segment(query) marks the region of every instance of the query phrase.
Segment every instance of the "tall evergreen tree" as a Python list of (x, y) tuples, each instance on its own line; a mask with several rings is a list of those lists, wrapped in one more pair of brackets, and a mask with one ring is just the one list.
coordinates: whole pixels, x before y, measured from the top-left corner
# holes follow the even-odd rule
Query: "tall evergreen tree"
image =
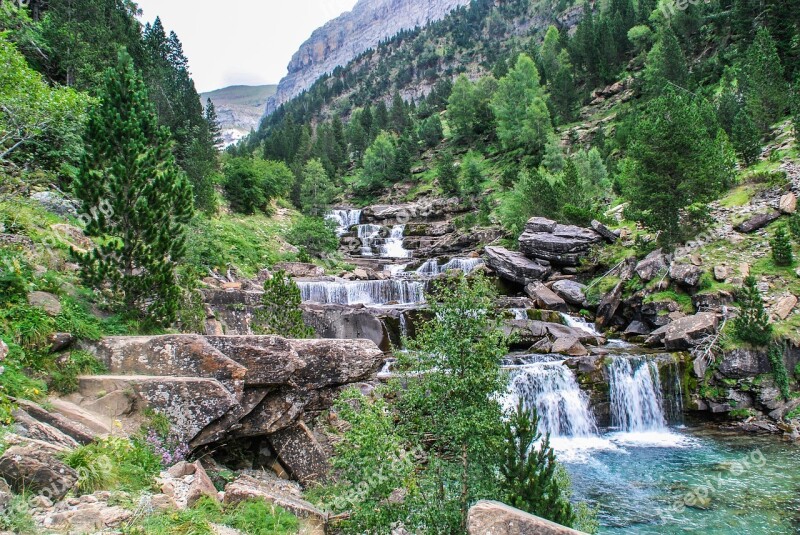
[(206, 103), (205, 112), (205, 117), (208, 127), (208, 131), (212, 142), (215, 147), (221, 148), (224, 142), (220, 125), (215, 106), (212, 100), (208, 98)]
[(747, 51), (745, 73), (746, 96), (747, 106), (753, 119), (762, 131), (767, 131), (778, 119), (782, 118), (788, 105), (787, 97), (789, 88), (784, 78), (784, 69), (777, 51), (776, 44), (769, 31), (765, 28), (761, 28), (757, 32), (755, 40)]
[(734, 148), (741, 159), (748, 166), (754, 164), (761, 153), (761, 135), (755, 123), (746, 108), (742, 108), (735, 117), (730, 138)]
[(644, 74), (645, 90), (649, 95), (660, 95), (668, 85), (672, 85), (685, 88), (688, 77), (688, 69), (685, 57), (677, 38), (669, 25), (665, 25), (659, 33), (656, 43), (648, 55)]
[(303, 169), (303, 177), (301, 189), (301, 201), (303, 209), (305, 213), (316, 217), (321, 217), (327, 208), (334, 200), (336, 193), (336, 188), (326, 172), (322, 163), (319, 159), (312, 159), (307, 162)]
[(501, 471), (504, 502), (514, 507), (565, 526), (571, 526), (575, 520), (575, 515), (567, 492), (562, 487), (558, 471), (563, 470), (558, 463), (550, 443), (550, 434), (543, 437), (538, 429), (539, 418), (535, 408), (527, 409), (521, 399), (505, 425), (505, 440), (503, 446)]
[(452, 152), (445, 150), (440, 155), (437, 165), (437, 176), (439, 185), (445, 194), (459, 194), (458, 172)]
[(86, 154), (75, 185), (75, 193), (80, 202), (80, 212), (91, 217), (86, 229), (88, 235), (102, 238), (101, 245), (92, 251), (75, 255), (81, 266), (81, 274), (85, 282), (101, 290), (107, 290), (126, 310), (144, 312), (156, 323), (169, 324), (175, 317), (180, 295), (175, 270), (185, 251), (185, 226), (193, 212), (191, 187), (175, 163), (167, 130), (159, 125), (142, 80), (136, 72), (132, 59), (124, 51), (120, 56), (117, 68), (107, 75), (105, 90), (98, 105), (92, 110), (85, 138)]
[(271, 278), (265, 281), (263, 286), (262, 307), (255, 311), (257, 328), (265, 334), (272, 334), (290, 338), (311, 338), (315, 332), (304, 323), (302, 316), (302, 310), (300, 306), (302, 301), (301, 293), (297, 285), (284, 271), (278, 270), (272, 274)]
[(762, 297), (758, 289), (756, 279), (752, 275), (745, 278), (743, 287), (739, 292), (737, 298), (739, 305), (739, 313), (734, 322), (734, 330), (738, 338), (745, 342), (758, 346), (766, 346), (772, 338), (772, 325), (765, 309)]
[(781, 225), (776, 231), (770, 243), (773, 260), (776, 266), (785, 267), (793, 266), (794, 260), (792, 243), (786, 231), (785, 226)]

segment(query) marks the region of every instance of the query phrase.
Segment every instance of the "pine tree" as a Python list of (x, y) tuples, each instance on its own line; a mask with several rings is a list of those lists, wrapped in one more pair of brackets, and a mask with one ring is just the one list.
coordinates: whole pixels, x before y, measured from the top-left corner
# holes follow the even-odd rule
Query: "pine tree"
[(735, 117), (731, 134), (731, 143), (742, 161), (748, 166), (756, 163), (761, 152), (761, 135), (755, 123), (746, 108), (742, 108)]
[(656, 43), (648, 55), (645, 70), (643, 76), (645, 84), (645, 91), (651, 95), (658, 95), (662, 93), (666, 86), (672, 85), (684, 88), (688, 77), (688, 68), (684, 54), (676, 37), (670, 26), (666, 25), (660, 32)]
[(792, 244), (784, 226), (780, 225), (777, 229), (770, 243), (773, 260), (776, 266), (786, 267), (791, 266), (794, 262)]
[[(501, 472), (502, 479), (501, 486), (505, 494), (504, 502), (514, 507), (565, 526), (572, 526), (576, 519), (569, 499), (569, 490), (562, 487), (559, 470), (563, 470), (558, 463), (550, 443), (549, 433), (543, 438), (538, 429), (539, 418), (535, 408), (526, 409), (521, 399), (505, 425), (505, 441), (503, 445)], [(541, 444), (535, 445), (542, 438)]]
[(99, 104), (92, 110), (85, 138), (86, 154), (75, 184), (75, 193), (81, 204), (80, 212), (91, 217), (85, 232), (90, 236), (103, 238), (100, 246), (88, 253), (75, 253), (84, 281), (97, 289), (106, 290), (127, 310), (146, 313), (155, 323), (168, 324), (174, 319), (180, 295), (175, 269), (185, 251), (185, 225), (192, 215), (192, 190), (173, 159), (168, 131), (159, 125), (142, 80), (136, 72), (131, 57), (122, 51), (117, 69), (108, 73), (104, 92)]
[(789, 88), (784, 79), (784, 69), (777, 51), (776, 44), (767, 28), (762, 28), (756, 33), (756, 38), (748, 50), (746, 60), (745, 71), (746, 98), (749, 111), (760, 130), (766, 132), (776, 121), (782, 117), (788, 105), (787, 96)]
[(755, 277), (749, 275), (744, 281), (744, 285), (738, 295), (738, 301), (740, 306), (738, 315), (734, 321), (734, 330), (738, 338), (743, 341), (758, 346), (766, 346), (772, 338), (772, 326), (769, 321), (768, 315), (765, 309), (761, 295), (758, 289)]
[(212, 100), (208, 98), (206, 103), (205, 112), (205, 118), (208, 125), (208, 129), (213, 145), (218, 148), (221, 148), (224, 142), (221, 129), (216, 111), (215, 106)]
[(477, 152), (471, 151), (463, 158), (460, 171), (461, 179), (461, 190), (468, 195), (477, 195), (481, 193), (484, 179), (483, 168), (483, 158)]
[(302, 174), (303, 178), (301, 189), (301, 204), (305, 213), (312, 216), (321, 217), (327, 208), (333, 201), (337, 192), (335, 186), (329, 177), (322, 163), (319, 159), (312, 159), (307, 162), (303, 168)]
[(437, 175), (439, 184), (445, 194), (459, 194), (458, 173), (452, 153), (449, 151), (443, 151), (437, 163)]
[(304, 323), (300, 306), (302, 302), (301, 293), (296, 283), (283, 271), (279, 270), (272, 274), (272, 277), (264, 282), (264, 293), (262, 297), (262, 307), (255, 312), (257, 329), (265, 334), (272, 334), (290, 338), (310, 338), (314, 335), (314, 331)]

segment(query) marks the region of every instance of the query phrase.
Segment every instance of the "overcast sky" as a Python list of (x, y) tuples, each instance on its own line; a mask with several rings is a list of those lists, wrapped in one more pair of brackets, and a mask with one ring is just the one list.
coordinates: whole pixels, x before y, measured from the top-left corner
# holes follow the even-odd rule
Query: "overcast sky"
[(197, 88), (201, 92), (237, 84), (254, 85), (277, 83), (286, 73), (286, 68), (293, 54), (317, 27), (353, 7), (357, 0), (228, 0), (224, 2), (208, 0), (137, 0), (143, 12), (142, 23), (151, 21), (159, 15), (167, 31), (174, 30), (182, 41)]

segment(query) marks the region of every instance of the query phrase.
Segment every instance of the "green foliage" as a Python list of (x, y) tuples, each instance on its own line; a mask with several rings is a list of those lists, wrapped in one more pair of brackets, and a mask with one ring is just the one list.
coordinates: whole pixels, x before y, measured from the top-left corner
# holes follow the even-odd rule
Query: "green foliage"
[(785, 267), (793, 266), (794, 259), (791, 241), (784, 225), (780, 225), (777, 229), (770, 243), (772, 256), (774, 262), (776, 266)]
[(420, 122), (417, 133), (418, 136), (426, 148), (432, 148), (437, 146), (442, 140), (444, 136), (442, 124), (441, 120), (438, 115), (433, 115), (425, 119)]
[(784, 361), (785, 348), (778, 344), (772, 344), (769, 349), (767, 355), (770, 362), (775, 383), (779, 389), (784, 400), (790, 400), (790, 390), (788, 373)]
[(100, 245), (91, 252), (74, 254), (81, 265), (81, 275), (86, 284), (106, 293), (127, 312), (144, 314), (156, 324), (168, 324), (174, 319), (180, 294), (175, 271), (185, 252), (184, 228), (192, 214), (191, 188), (174, 162), (168, 131), (158, 125), (141, 80), (135, 71), (130, 57), (122, 53), (116, 70), (109, 72), (104, 94), (99, 105), (92, 110), (86, 136), (86, 154), (75, 184), (75, 192), (81, 203), (80, 212), (89, 218), (86, 233), (100, 239)]
[(466, 154), (461, 163), (460, 170), (460, 190), (465, 194), (474, 196), (480, 194), (483, 190), (483, 183), (485, 178), (484, 173), (484, 159), (480, 154), (474, 151), (471, 151)]
[(477, 141), (492, 129), (494, 118), (490, 105), (490, 101), (497, 87), (497, 82), (492, 77), (485, 77), (474, 83), (469, 80), (465, 75), (461, 75), (454, 84), (448, 100), (447, 111), (447, 118), (454, 142), (458, 144), (470, 144)]
[(209, 498), (203, 497), (190, 509), (179, 511), (168, 511), (143, 517), (135, 525), (127, 527), (122, 531), (127, 535), (212, 535), (218, 531), (211, 524), (217, 524), (229, 527), (250, 535), (281, 535), (297, 533), (299, 525), (298, 519), (281, 508), (256, 499), (244, 501), (237, 504), (224, 506)]
[(35, 534), (39, 531), (33, 518), (28, 496), (21, 494), (12, 496), (10, 501), (5, 507), (2, 513), (0, 513), (0, 529), (8, 530), (13, 533), (24, 534)]
[(521, 150), (531, 155), (541, 157), (548, 138), (554, 132), (544, 92), (540, 84), (538, 71), (532, 59), (524, 54), (518, 57), (515, 67), (499, 81), (497, 90), (491, 98), (491, 108), (496, 118), (498, 139), (506, 150)]
[(286, 194), (294, 181), (294, 176), (284, 163), (248, 157), (234, 157), (225, 161), (223, 168), (223, 187), (232, 209), (242, 214), (252, 214), (258, 211), (268, 211), (270, 203), (276, 198)]
[(539, 418), (535, 408), (527, 409), (520, 399), (517, 407), (505, 424), (505, 440), (500, 471), (502, 478), (501, 487), (504, 493), (504, 502), (519, 509), (566, 526), (574, 526), (575, 514), (569, 500), (570, 489), (562, 487), (558, 474), (558, 470), (563, 470), (557, 462), (554, 451), (550, 445), (549, 434), (543, 438), (538, 429)]
[(51, 387), (55, 390), (63, 394), (69, 394), (78, 390), (78, 376), (90, 374), (100, 374), (107, 371), (103, 363), (98, 360), (93, 354), (85, 351), (72, 351), (59, 360), (58, 365), (55, 369), (50, 372), (51, 381)]
[(746, 108), (742, 108), (735, 116), (731, 133), (731, 142), (737, 154), (744, 163), (748, 166), (756, 163), (761, 153), (761, 135), (755, 123)]
[(365, 152), (363, 163), (362, 179), (367, 190), (373, 191), (392, 183), (395, 179), (393, 172), (393, 163), (396, 157), (396, 152), (395, 141), (392, 135), (386, 132), (381, 132)]
[(681, 226), (681, 216), (690, 205), (710, 201), (732, 183), (736, 159), (724, 132), (717, 127), (713, 111), (705, 102), (691, 95), (667, 91), (664, 95), (653, 100), (637, 120), (627, 159), (620, 164), (621, 179), (623, 191), (631, 202), (629, 213), (632, 219), (638, 219), (659, 232), (659, 241), (667, 246), (682, 240), (686, 229)]
[(294, 224), (286, 236), (287, 241), (309, 254), (319, 257), (335, 252), (338, 248), (339, 244), (339, 239), (336, 234), (335, 229), (335, 224), (328, 219), (311, 217), (303, 217)]
[(656, 43), (648, 55), (646, 66), (643, 76), (645, 83), (645, 90), (652, 95), (659, 95), (669, 86), (685, 87), (688, 76), (688, 69), (685, 57), (678, 41), (670, 25), (664, 25), (659, 32)]
[(86, 95), (69, 88), (50, 87), (41, 75), (29, 67), (25, 59), (9, 40), (7, 35), (0, 33), (0, 62), (3, 66), (0, 77), (0, 164), (10, 163), (58, 168), (63, 165), (77, 165), (81, 146), (80, 137), (86, 117), (86, 108), (90, 101)]
[(437, 163), (437, 178), (442, 191), (446, 194), (459, 194), (460, 192), (458, 177), (458, 171), (452, 153), (448, 150), (441, 153)]
[(255, 314), (257, 326), (265, 334), (274, 334), (289, 338), (311, 338), (315, 332), (304, 323), (300, 306), (302, 301), (300, 291), (296, 283), (282, 271), (273, 272), (272, 277), (264, 282), (264, 293), (262, 297), (262, 308), (258, 309)]
[(747, 107), (759, 128), (765, 132), (771, 127), (773, 123), (783, 116), (788, 104), (789, 87), (784, 78), (784, 69), (777, 51), (776, 44), (768, 29), (763, 27), (758, 30), (755, 39), (747, 52), (744, 70), (745, 74), (745, 91)]
[(773, 328), (769, 321), (768, 315), (765, 309), (761, 295), (757, 287), (755, 277), (749, 276), (745, 279), (743, 288), (738, 293), (738, 300), (740, 307), (738, 316), (734, 319), (734, 332), (740, 340), (758, 346), (765, 346), (771, 341)]
[(152, 489), (155, 483), (155, 477), (161, 469), (160, 461), (149, 447), (138, 439), (130, 440), (119, 437), (108, 437), (75, 449), (65, 455), (63, 462), (77, 471), (79, 476), (77, 488), (80, 493), (87, 494), (100, 490), (112, 490), (119, 489), (133, 492)]
[(527, 221), (534, 216), (552, 217), (557, 215), (560, 195), (559, 186), (551, 176), (541, 170), (527, 170), (523, 169), (520, 174), (512, 190), (503, 199), (498, 212), (499, 218), (503, 226), (515, 235), (521, 234)]
[(320, 159), (312, 159), (307, 162), (303, 168), (301, 188), (300, 196), (301, 204), (305, 213), (317, 217), (323, 216), (326, 209), (333, 201), (337, 192), (333, 183), (330, 179)]

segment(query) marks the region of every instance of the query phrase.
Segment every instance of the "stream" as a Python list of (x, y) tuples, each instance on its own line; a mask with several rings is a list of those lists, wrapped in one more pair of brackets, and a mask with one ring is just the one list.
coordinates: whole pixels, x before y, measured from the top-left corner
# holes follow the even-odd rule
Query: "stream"
[[(800, 534), (800, 449), (775, 437), (727, 433), (709, 425), (685, 424), (678, 364), (664, 364), (663, 354), (611, 339), (603, 348), (604, 377), (608, 380), (608, 426), (599, 426), (589, 394), (583, 390), (564, 356), (512, 353), (502, 363), (510, 378), (509, 390), (503, 398), (504, 407), (513, 408), (519, 399), (538, 410), (540, 432), (550, 434), (554, 449), (572, 478), (574, 498), (598, 507), (601, 534)], [(381, 281), (299, 282), (304, 302), (351, 305), (360, 304), (408, 309), (424, 306), (424, 291), (428, 280), (452, 268), (468, 272), (483, 264), (478, 258), (416, 259), (403, 246), (403, 225), (388, 227), (362, 223), (360, 210), (338, 210), (327, 216), (338, 223), (340, 236), (352, 233), (362, 241), (358, 256), (382, 261), (381, 267), (390, 277)], [(603, 336), (586, 320), (563, 314), (565, 325), (592, 335)], [(510, 317), (527, 320), (527, 308), (510, 308)], [(402, 333), (408, 330), (405, 312), (399, 314)], [(384, 377), (391, 376), (391, 360), (380, 374)]]

